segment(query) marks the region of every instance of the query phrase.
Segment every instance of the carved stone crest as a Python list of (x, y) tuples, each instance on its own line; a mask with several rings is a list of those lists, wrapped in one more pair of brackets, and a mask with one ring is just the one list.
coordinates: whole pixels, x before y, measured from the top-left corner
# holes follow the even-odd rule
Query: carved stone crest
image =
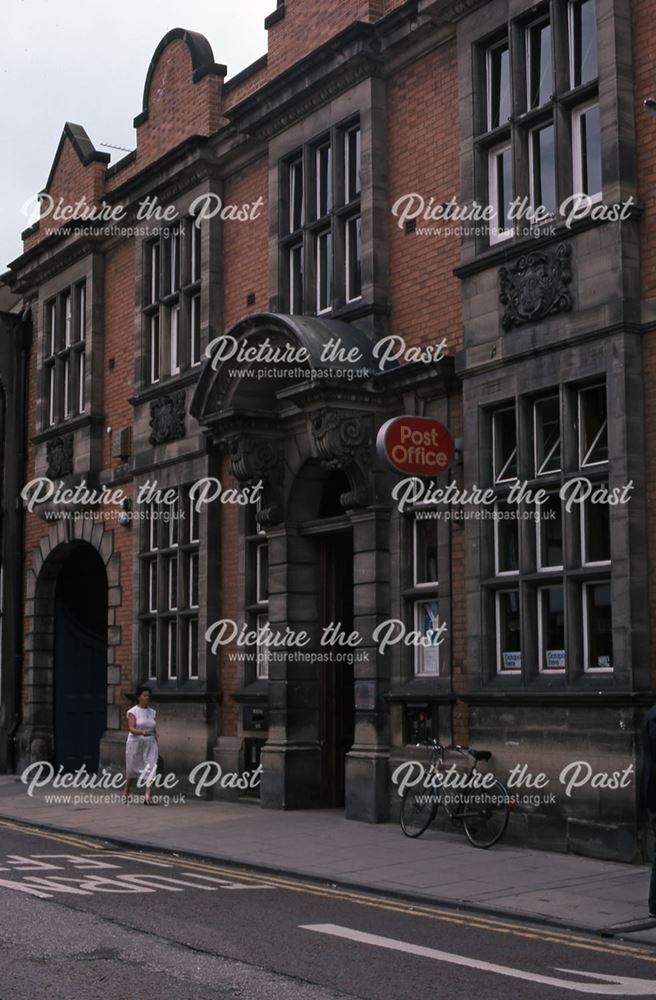
[(73, 474), (74, 437), (72, 432), (55, 438), (47, 442), (46, 446), (47, 468), (47, 476), (51, 479), (57, 479)]
[(162, 444), (179, 439), (185, 436), (185, 394), (184, 389), (152, 401), (150, 405), (150, 420), (151, 432), (149, 440), (152, 445)]
[(552, 252), (535, 251), (522, 255), (510, 265), (499, 269), (500, 302), (504, 309), (500, 320), (505, 330), (515, 326), (538, 321), (551, 314), (569, 311), (572, 307), (572, 298), (569, 288), (572, 278), (570, 263), (571, 245), (562, 243)]

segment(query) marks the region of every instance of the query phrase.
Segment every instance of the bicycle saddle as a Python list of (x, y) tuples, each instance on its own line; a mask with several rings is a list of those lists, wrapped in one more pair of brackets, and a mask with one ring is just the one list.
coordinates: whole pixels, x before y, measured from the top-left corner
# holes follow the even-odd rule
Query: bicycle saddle
[(481, 751), (472, 749), (471, 753), (475, 760), (480, 761), (489, 761), (492, 755), (491, 751)]

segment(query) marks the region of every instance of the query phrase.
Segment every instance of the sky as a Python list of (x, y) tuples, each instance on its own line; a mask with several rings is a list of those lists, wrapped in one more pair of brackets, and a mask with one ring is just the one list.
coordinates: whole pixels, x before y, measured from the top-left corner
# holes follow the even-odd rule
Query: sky
[(277, 7), (274, 0), (110, 0), (1, 0), (2, 30), (0, 37), (0, 129), (2, 153), (0, 157), (0, 273), (22, 252), (20, 234), (31, 221), (23, 206), (44, 188), (65, 121), (83, 125), (96, 148), (119, 160), (126, 151), (108, 149), (103, 143), (133, 149), (136, 142), (131, 120), (141, 111), (144, 80), (153, 53), (162, 36), (176, 26), (204, 33), (212, 46), (215, 62), (227, 64), (229, 78), (265, 53), (267, 42), (263, 19)]

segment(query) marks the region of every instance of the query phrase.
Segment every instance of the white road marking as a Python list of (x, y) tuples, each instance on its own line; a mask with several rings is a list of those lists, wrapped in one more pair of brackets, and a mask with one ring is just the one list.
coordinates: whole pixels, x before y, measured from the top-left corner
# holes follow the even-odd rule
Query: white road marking
[(300, 928), (360, 943), (428, 958), (447, 963), (566, 990), (602, 996), (656, 996), (656, 980), (647, 980), (612, 974), (591, 973), (580, 970), (556, 969), (556, 971), (598, 980), (594, 983), (575, 982), (482, 961), (472, 958), (386, 937), (359, 931), (333, 924), (316, 924), (312, 925), (300, 925)]
[(215, 883), (220, 884), (223, 888), (231, 890), (244, 890), (275, 889), (275, 886), (266, 884), (250, 884), (234, 882), (207, 875), (194, 872), (185, 872), (187, 876), (194, 879), (198, 879)]

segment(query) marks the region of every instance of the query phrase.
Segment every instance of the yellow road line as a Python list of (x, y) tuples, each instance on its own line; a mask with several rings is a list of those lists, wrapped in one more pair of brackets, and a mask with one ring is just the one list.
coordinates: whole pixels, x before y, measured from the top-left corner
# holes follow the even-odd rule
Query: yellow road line
[[(428, 904), (398, 901), (389, 897), (379, 897), (352, 890), (320, 886), (274, 874), (249, 872), (219, 864), (175, 857), (172, 851), (168, 850), (158, 853), (119, 847), (120, 854), (135, 860), (160, 860), (174, 858), (171, 863), (183, 868), (226, 875), (244, 881), (272, 885), (284, 890), (338, 900), (381, 910), (445, 922), (471, 929), (486, 930), (526, 939), (563, 945), (583, 950), (635, 957), (656, 964), (656, 955), (637, 946), (608, 941), (598, 942), (574, 933), (560, 932), (547, 927), (533, 930), (499, 918), (467, 913), (458, 913)], [(97, 851), (107, 851), (106, 845), (67, 834), (30, 827), (14, 821), (0, 820), (0, 827), (11, 829)]]

